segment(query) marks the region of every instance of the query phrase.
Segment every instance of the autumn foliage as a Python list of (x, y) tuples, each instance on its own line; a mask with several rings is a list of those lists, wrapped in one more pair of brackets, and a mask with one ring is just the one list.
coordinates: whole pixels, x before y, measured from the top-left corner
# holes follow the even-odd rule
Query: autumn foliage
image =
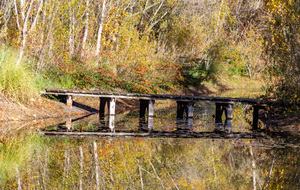
[[(155, 93), (181, 89), (192, 85), (198, 87), (204, 81), (211, 81), (217, 84), (225, 78), (240, 77), (269, 81), (268, 90), (273, 92), (274, 98), (288, 99), (299, 96), (299, 1), (281, 0), (252, 0), (248, 1), (214, 0), (189, 1), (169, 0), (144, 0), (140, 1), (126, 0), (119, 1), (105, 0), (72, 0), (68, 1), (48, 0), (25, 0), (13, 1), (5, 0), (0, 3), (0, 43), (19, 49), (19, 58), (15, 64), (24, 64), (25, 57), (30, 57), (30, 67), (33, 72), (37, 73), (54, 82), (60, 87), (73, 88), (117, 90), (144, 93)], [(286, 92), (287, 97), (277, 96), (282, 92)]]

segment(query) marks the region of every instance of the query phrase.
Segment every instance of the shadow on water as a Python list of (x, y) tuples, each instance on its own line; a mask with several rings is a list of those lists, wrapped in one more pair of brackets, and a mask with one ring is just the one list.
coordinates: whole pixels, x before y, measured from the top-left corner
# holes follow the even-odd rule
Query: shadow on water
[[(234, 118), (232, 126), (229, 131), (225, 121), (225, 123), (215, 123), (214, 115), (215, 111), (214, 104), (206, 102), (196, 103), (194, 107), (194, 116), (192, 122), (192, 126), (189, 125), (188, 120), (176, 120), (176, 108), (174, 104), (165, 110), (165, 108), (158, 110), (154, 118), (154, 130), (149, 132), (146, 123), (141, 124), (141, 123), (138, 117), (138, 112), (130, 112), (116, 115), (115, 122), (115, 132), (111, 132), (108, 125), (109, 121), (109, 116), (106, 116), (104, 121), (99, 121), (99, 114), (91, 114), (83, 117), (71, 119), (70, 118), (63, 122), (53, 125), (47, 127), (40, 132), (41, 135), (58, 136), (95, 137), (107, 136), (112, 137), (129, 136), (133, 137), (154, 138), (181, 138), (214, 139), (257, 139), (266, 141), (270, 141), (266, 144), (296, 146), (300, 146), (300, 138), (298, 134), (287, 132), (279, 132), (269, 131), (264, 127), (262, 122), (259, 130), (251, 131), (251, 122), (249, 122), (251, 115), (245, 111), (249, 108), (243, 105), (235, 105)], [(88, 110), (94, 110), (94, 113), (99, 113), (94, 109), (89, 107), (85, 107)], [(74, 105), (84, 108), (84, 105), (76, 104)]]
[[(299, 162), (299, 137), (295, 135), (262, 131), (250, 131), (251, 125), (247, 121), (246, 106), (236, 106), (235, 110), (231, 133), (221, 129), (216, 130), (213, 115), (215, 110), (212, 105), (205, 103), (195, 105), (192, 129), (186, 122), (176, 120), (176, 104), (165, 108), (155, 111), (153, 131), (149, 133), (146, 126), (141, 127), (137, 112), (132, 112), (116, 115), (115, 124), (116, 130), (114, 134), (109, 131), (107, 116), (104, 123), (99, 121), (99, 115), (95, 114), (79, 119), (69, 119), (57, 125), (51, 125), (40, 131), (46, 136), (35, 136), (38, 140), (32, 140), (35, 144), (28, 143), (28, 148), (34, 150), (18, 165), (9, 159), (0, 155), (0, 178), (1, 182), (0, 189), (16, 189), (20, 188), (39, 189), (299, 189), (300, 185), (299, 176), (300, 167)], [(11, 155), (22, 155), (22, 149), (19, 150), (20, 144), (10, 145), (0, 145), (1, 152), (7, 152)], [(1, 170), (9, 172), (12, 177), (4, 179)], [(14, 169), (2, 169), (9, 165)], [(19, 143), (24, 144), (23, 139)]]

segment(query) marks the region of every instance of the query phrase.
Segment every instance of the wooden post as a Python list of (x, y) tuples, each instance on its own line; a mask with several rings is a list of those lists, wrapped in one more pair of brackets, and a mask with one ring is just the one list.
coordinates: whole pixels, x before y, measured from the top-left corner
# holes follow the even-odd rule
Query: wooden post
[(67, 131), (72, 131), (72, 119), (70, 118), (66, 120), (66, 125)]
[(193, 102), (189, 102), (187, 105), (187, 120), (188, 128), (191, 129), (193, 125), (193, 107), (194, 103)]
[(69, 108), (72, 108), (73, 101), (73, 97), (71, 95), (67, 95), (67, 98), (66, 103)]
[(185, 106), (185, 102), (177, 101), (177, 124), (182, 124), (183, 122), (184, 113), (186, 105)]
[(107, 102), (107, 98), (100, 97), (99, 100), (100, 98), (100, 104), (99, 113), (99, 117), (100, 123), (105, 124), (105, 106)]
[(260, 106), (258, 105), (253, 105), (253, 124), (252, 128), (253, 130), (257, 130), (258, 128), (258, 118)]
[(146, 111), (148, 108), (149, 100), (146, 100), (140, 99), (140, 106), (139, 121), (139, 126), (140, 128), (144, 126), (146, 123), (145, 114), (146, 116)]
[(225, 111), (226, 115), (226, 117), (225, 126), (229, 133), (230, 132), (232, 131), (232, 127), (233, 113), (233, 104), (229, 104), (231, 103), (227, 104)]
[(148, 128), (149, 132), (152, 132), (153, 130), (153, 125), (154, 109), (154, 105), (155, 101), (153, 100), (149, 100), (148, 107)]
[(108, 108), (109, 106), (109, 127), (111, 131), (111, 132), (115, 132), (115, 110), (116, 102), (116, 98), (110, 98), (110, 101), (107, 103), (109, 103)]
[(223, 104), (219, 103), (214, 104), (216, 105), (215, 118), (215, 124), (218, 125), (222, 125), (222, 114), (223, 112), (222, 105)]

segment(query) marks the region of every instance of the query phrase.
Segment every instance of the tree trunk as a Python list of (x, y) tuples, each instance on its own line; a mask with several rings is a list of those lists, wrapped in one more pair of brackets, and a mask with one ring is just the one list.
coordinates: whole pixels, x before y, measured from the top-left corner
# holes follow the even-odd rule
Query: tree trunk
[(256, 186), (256, 166), (253, 152), (252, 147), (251, 145), (250, 148), (250, 152), (252, 159), (252, 167), (253, 177), (252, 175), (253, 183), (253, 189), (256, 190), (257, 189)]
[(100, 188), (100, 179), (99, 168), (98, 153), (97, 148), (97, 144), (95, 140), (93, 143), (94, 147), (93, 145), (94, 149), (94, 155), (95, 167), (96, 183), (96, 189), (99, 190)]
[(69, 0), (69, 20), (70, 24), (69, 29), (69, 47), (70, 55), (73, 55), (74, 53), (74, 36), (75, 24), (74, 19), (75, 21), (73, 9), (71, 7), (71, 3)]
[(18, 14), (17, 4), (16, 0), (14, 0), (16, 16), (17, 20), (17, 25), (20, 32), (21, 38), (22, 36), (22, 41), (21, 45), (19, 58), (16, 64), (19, 65), (21, 62), (23, 57), (24, 51), (24, 50), (26, 47), (27, 37), (28, 35), (35, 26), (37, 22), (39, 14), (42, 8), (43, 4), (43, 0), (40, 0), (38, 10), (29, 29), (28, 28), (29, 23), (27, 22), (32, 19), (29, 19), (30, 15), (31, 17), (31, 11), (33, 6), (34, 0), (31, 0), (30, 4), (25, 17), (25, 7), (26, 5), (24, 0), (21, 0), (21, 13), (23, 22), (23, 26), (21, 29), (20, 23), (18, 17), (19, 17)]
[(84, 35), (82, 43), (82, 48), (81, 57), (83, 57), (85, 52), (85, 47), (88, 34), (89, 24), (89, 0), (87, 0), (86, 3), (86, 13), (85, 28)]
[(80, 174), (79, 181), (80, 185), (79, 189), (82, 190), (82, 185), (83, 185), (82, 181), (83, 169), (83, 151), (82, 146), (79, 147), (80, 153)]
[(101, 18), (99, 26), (98, 34), (97, 43), (96, 50), (96, 54), (97, 56), (100, 52), (101, 48), (101, 41), (102, 35), (103, 25), (105, 20), (106, 10), (106, 0), (103, 0), (102, 9)]
[(20, 173), (17, 165), (16, 170), (16, 175), (18, 182), (18, 190), (22, 190), (21, 184), (21, 180)]
[(215, 31), (216, 39), (218, 36), (220, 27), (220, 23), (221, 15), (223, 4), (223, 0), (221, 0), (220, 11), (219, 9), (218, 19)]

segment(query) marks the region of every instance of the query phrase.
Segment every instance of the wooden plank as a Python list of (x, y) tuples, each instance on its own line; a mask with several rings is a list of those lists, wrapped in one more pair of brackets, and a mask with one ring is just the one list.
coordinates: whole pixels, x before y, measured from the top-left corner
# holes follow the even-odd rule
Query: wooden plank
[(65, 136), (149, 136), (150, 133), (133, 133), (127, 132), (129, 133), (124, 132), (120, 132), (116, 133), (112, 132), (74, 132), (64, 132), (46, 131), (41, 131), (38, 133), (42, 136), (54, 135)]
[(209, 101), (217, 103), (239, 104), (249, 104), (253, 105), (256, 104), (262, 100), (256, 99), (249, 99), (225, 97), (193, 96), (189, 95), (183, 96), (176, 95), (150, 94), (126, 93), (118, 92), (107, 92), (96, 90), (93, 91), (77, 90), (57, 89), (49, 88), (44, 88), (40, 93), (40, 94), (49, 95), (64, 95), (77, 96), (98, 97), (113, 98), (134, 99), (159, 100), (188, 101)]
[(237, 139), (251, 139), (259, 137), (259, 138), (266, 139), (266, 137), (261, 135), (257, 133), (225, 133), (203, 132), (190, 132), (182, 131), (184, 132), (176, 131), (172, 132), (166, 131), (155, 131), (151, 133), (126, 132), (118, 132), (114, 133), (104, 132), (75, 132), (77, 131), (71, 132), (63, 132), (45, 131), (41, 131), (38, 133), (42, 136), (59, 136), (63, 137), (67, 136), (88, 137), (110, 136), (117, 137), (127, 136), (138, 137), (162, 138), (195, 138), (216, 139), (222, 139), (226, 138)]

